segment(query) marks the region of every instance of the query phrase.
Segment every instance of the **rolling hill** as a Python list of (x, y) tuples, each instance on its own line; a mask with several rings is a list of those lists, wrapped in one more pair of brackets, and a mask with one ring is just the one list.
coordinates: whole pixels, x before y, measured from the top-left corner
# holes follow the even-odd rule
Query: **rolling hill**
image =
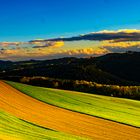
[(25, 76), (29, 77), (36, 76), (42, 76), (47, 77), (64, 79), (79, 80), (83, 80), (95, 82), (102, 84), (121, 85), (140, 85), (139, 77), (140, 77), (139, 73), (140, 69), (140, 52), (128, 52), (124, 53), (114, 53), (94, 58), (65, 58), (50, 60), (36, 60), (24, 61), (16, 62), (4, 61), (0, 61), (0, 75), (1, 79), (8, 79), (7, 77), (11, 76), (14, 77), (21, 77)]
[(102, 56), (97, 58), (96, 63), (97, 67), (111, 74), (116, 75), (116, 76), (129, 81), (133, 81), (139, 83), (140, 83), (140, 72), (139, 74), (140, 68), (140, 52), (132, 52), (130, 51), (126, 53), (113, 53)]
[[(117, 140), (119, 139), (128, 140), (133, 138), (133, 140), (139, 140), (140, 134), (140, 129), (136, 127), (138, 127), (140, 127), (139, 115), (139, 110), (140, 102), (136, 101), (111, 97), (107, 97), (96, 95), (92, 95), (85, 93), (83, 93), (68, 91), (53, 89), (36, 87), (12, 82), (6, 82), (13, 86), (12, 87), (5, 83), (1, 81), (0, 84), (0, 106), (1, 110), (0, 115), (0, 125), (2, 126), (0, 130), (0, 138), (2, 137), (6, 140), (10, 137), (21, 140), (27, 139), (34, 139), (34, 137), (38, 136), (37, 140), (49, 139), (72, 140), (88, 139), (103, 140)], [(129, 125), (133, 125), (135, 127), (129, 126)], [(18, 90), (14, 89), (15, 86)], [(107, 119), (101, 119), (105, 117)], [(116, 121), (120, 122), (122, 123), (117, 123)], [(31, 135), (27, 135), (28, 132)], [(114, 121), (109, 121), (112, 119)], [(22, 133), (20, 133), (22, 129)], [(116, 119), (119, 118), (119, 120)], [(126, 125), (125, 124), (130, 124)]]
[(108, 97), (99, 95), (84, 93), (77, 92), (71, 91), (54, 89), (38, 87), (12, 82), (6, 82), (15, 88), (28, 95), (43, 102), (56, 106), (85, 114), (87, 114), (91, 116), (95, 116), (111, 120), (130, 125), (138, 127), (140, 127), (140, 102), (138, 101), (128, 99), (124, 99), (112, 97)]

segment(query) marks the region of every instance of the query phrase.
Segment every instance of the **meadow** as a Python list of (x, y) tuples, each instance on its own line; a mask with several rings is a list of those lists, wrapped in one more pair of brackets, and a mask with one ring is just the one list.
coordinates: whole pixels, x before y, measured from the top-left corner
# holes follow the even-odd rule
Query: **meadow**
[(7, 83), (24, 93), (43, 102), (56, 106), (70, 110), (81, 113), (106, 119), (137, 127), (140, 127), (140, 102), (135, 100), (126, 99), (114, 97), (110, 97), (92, 94), (70, 91), (62, 90), (47, 88), (37, 87), (23, 84), (19, 83), (11, 82), (7, 81)]
[[(5, 140), (10, 140), (9, 136), (12, 140), (14, 140), (13, 135), (17, 138), (22, 140), (27, 139), (27, 140), (31, 139), (40, 140), (48, 140), (52, 139), (53, 140), (57, 139), (62, 140), (80, 139), (107, 140), (121, 140), (119, 139), (127, 140), (133, 137), (133, 140), (139, 140), (140, 134), (140, 129), (130, 126), (103, 119), (89, 115), (84, 114), (73, 111), (45, 103), (25, 94), (14, 88), (2, 81), (0, 81), (0, 107), (4, 112), (8, 113), (8, 118), (4, 117), (0, 117), (2, 123), (0, 128), (4, 128), (0, 132), (0, 137)], [(10, 121), (11, 119), (11, 115), (17, 118), (15, 124), (14, 120)], [(38, 127), (42, 129), (41, 133), (38, 129), (34, 129), (31, 125)], [(13, 133), (12, 137), (9, 135)], [(3, 132), (7, 132), (4, 135)], [(11, 129), (11, 127), (14, 128), (15, 129)], [(47, 131), (42, 131), (45, 129)], [(28, 126), (25, 128), (24, 126)], [(115, 134), (114, 132), (115, 129)]]

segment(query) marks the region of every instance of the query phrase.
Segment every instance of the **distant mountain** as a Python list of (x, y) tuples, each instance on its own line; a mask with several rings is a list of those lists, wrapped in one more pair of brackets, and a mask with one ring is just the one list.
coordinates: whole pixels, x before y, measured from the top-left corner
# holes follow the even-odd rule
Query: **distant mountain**
[(75, 58), (73, 57), (69, 58), (65, 58), (50, 60), (35, 60), (16, 62), (4, 61), (0, 61), (0, 77), (3, 78), (9, 76), (22, 76), (20, 77), (27, 76), (44, 76), (48, 77), (65, 79), (78, 80), (83, 80), (95, 82), (103, 84), (127, 85), (140, 85), (140, 52), (127, 52), (122, 54), (118, 53), (114, 53), (94, 58)]
[(118, 54), (118, 53), (109, 54), (99, 57), (96, 59), (96, 63), (97, 67), (107, 72), (117, 76), (124, 79), (131, 81), (139, 82), (140, 84), (140, 52), (134, 52), (128, 51), (130, 52), (122, 53)]
[(0, 60), (0, 71), (1, 71), (6, 69), (10, 66), (14, 64), (10, 61), (4, 61)]

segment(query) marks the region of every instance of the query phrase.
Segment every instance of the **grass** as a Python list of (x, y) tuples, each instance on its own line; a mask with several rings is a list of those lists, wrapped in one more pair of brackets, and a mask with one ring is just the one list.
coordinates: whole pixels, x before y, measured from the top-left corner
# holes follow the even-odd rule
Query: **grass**
[(33, 124), (26, 122), (15, 117), (0, 110), (0, 139), (5, 140), (84, 140), (84, 138), (82, 138), (75, 136), (67, 134), (62, 132), (54, 131), (49, 129), (43, 128)]
[(41, 101), (63, 108), (82, 113), (107, 119), (118, 122), (138, 127), (140, 127), (140, 101), (118, 98), (114, 97), (110, 97), (98, 95), (83, 93), (78, 92), (61, 90), (32, 86), (13, 82), (6, 81), (6, 82), (19, 90), (24, 93)]

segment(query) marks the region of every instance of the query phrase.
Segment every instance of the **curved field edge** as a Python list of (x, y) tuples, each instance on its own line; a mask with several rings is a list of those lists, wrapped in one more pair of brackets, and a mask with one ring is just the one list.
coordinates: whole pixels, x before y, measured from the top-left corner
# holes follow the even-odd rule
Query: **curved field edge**
[(76, 136), (68, 134), (61, 132), (56, 131), (38, 126), (24, 121), (17, 118), (12, 115), (1, 110), (0, 111), (0, 139), (5, 140), (36, 140), (34, 139), (41, 140), (65, 140), (63, 139), (72, 140), (85, 140), (87, 139), (83, 138)]
[(70, 110), (93, 116), (94, 116), (106, 119), (136, 127), (140, 127), (140, 102), (135, 100), (117, 98), (115, 97), (110, 97), (98, 95), (84, 93), (71, 91), (62, 90), (47, 88), (33, 86), (7, 81), (6, 82), (15, 88), (28, 95), (43, 102), (53, 105)]

